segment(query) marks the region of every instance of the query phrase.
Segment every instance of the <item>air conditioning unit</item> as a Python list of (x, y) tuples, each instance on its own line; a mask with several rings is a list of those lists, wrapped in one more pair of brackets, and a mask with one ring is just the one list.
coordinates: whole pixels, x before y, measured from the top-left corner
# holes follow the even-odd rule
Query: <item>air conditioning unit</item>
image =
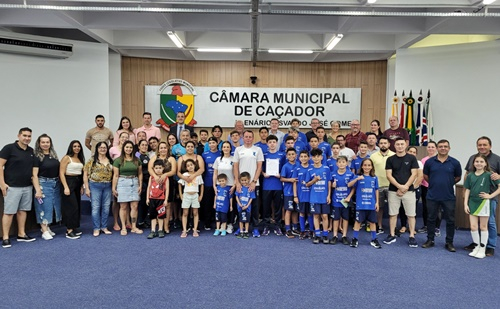
[(62, 59), (70, 57), (73, 53), (73, 44), (68, 44), (56, 42), (52, 42), (41, 39), (33, 39), (29, 36), (19, 35), (11, 33), (1, 32), (0, 35), (0, 52), (6, 53), (27, 55)]

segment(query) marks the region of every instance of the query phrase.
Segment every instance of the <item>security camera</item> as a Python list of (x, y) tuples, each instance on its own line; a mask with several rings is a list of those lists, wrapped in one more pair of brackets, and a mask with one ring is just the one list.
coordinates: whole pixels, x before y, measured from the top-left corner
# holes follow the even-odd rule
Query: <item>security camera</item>
[(257, 76), (250, 76), (250, 79), (252, 84), (256, 84), (257, 80)]

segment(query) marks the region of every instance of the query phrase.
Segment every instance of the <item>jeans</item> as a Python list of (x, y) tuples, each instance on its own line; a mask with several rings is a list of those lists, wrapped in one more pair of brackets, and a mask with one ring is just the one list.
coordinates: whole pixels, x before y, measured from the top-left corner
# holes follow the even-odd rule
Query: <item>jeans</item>
[(41, 205), (35, 197), (34, 201), (37, 223), (49, 225), (53, 222), (53, 213), (55, 213), (55, 221), (57, 222), (61, 221), (61, 185), (60, 181), (56, 178), (49, 178), (39, 177), (39, 183), (43, 196)]
[(427, 224), (428, 222), (428, 240), (434, 241), (435, 234), (436, 222), (440, 208), (443, 207), (443, 214), (446, 221), (446, 243), (453, 243), (454, 236), (455, 230), (455, 214), (456, 200), (440, 201), (436, 201), (427, 199), (428, 217)]
[(107, 225), (110, 207), (112, 199), (112, 191), (111, 182), (95, 182), (89, 181), (89, 187), (91, 194), (92, 221), (93, 222), (93, 230), (106, 229)]
[(489, 235), (488, 239), (487, 248), (488, 248), (496, 249), (497, 235), (496, 216), (496, 212), (498, 201), (496, 198), (490, 200), (490, 215), (488, 223), (488, 231)]

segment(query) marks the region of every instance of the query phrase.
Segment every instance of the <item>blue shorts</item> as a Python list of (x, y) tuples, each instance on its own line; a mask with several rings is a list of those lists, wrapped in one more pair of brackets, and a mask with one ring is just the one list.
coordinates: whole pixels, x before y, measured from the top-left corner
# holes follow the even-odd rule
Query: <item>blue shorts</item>
[(332, 218), (336, 221), (341, 219), (339, 218), (345, 219), (343, 220), (348, 220), (349, 218), (350, 209), (342, 206), (341, 207), (333, 206), (332, 209)]
[(313, 214), (330, 214), (331, 212), (331, 208), (329, 204), (325, 203), (310, 203), (310, 213)]
[(227, 221), (227, 213), (222, 212), (218, 211), (216, 211), (215, 214), (215, 221), (217, 222), (226, 223)]
[(250, 211), (248, 210), (251, 208), (246, 208), (248, 209), (244, 211), (240, 211), (238, 216), (241, 223), (249, 223), (251, 219)]
[(376, 210), (356, 210), (356, 216), (355, 220), (360, 223), (366, 220), (370, 223), (376, 223), (377, 221), (377, 214)]
[(308, 202), (299, 202), (298, 206), (299, 212), (305, 214), (309, 214), (310, 212), (310, 203)]
[(294, 201), (294, 197), (292, 196), (284, 196), (283, 198), (284, 206), (284, 210), (287, 211), (297, 211), (299, 210), (298, 206)]

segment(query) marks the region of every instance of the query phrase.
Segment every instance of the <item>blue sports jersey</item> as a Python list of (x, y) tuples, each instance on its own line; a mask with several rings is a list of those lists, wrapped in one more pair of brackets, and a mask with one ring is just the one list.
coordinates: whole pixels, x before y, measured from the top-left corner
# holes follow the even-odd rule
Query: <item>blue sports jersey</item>
[[(249, 191), (249, 187), (243, 187), (242, 185), (241, 192), (235, 192), (235, 196), (239, 198), (241, 205), (245, 206), (249, 201), (250, 199), (254, 199), (256, 198), (255, 191)], [(238, 212), (241, 212), (241, 208), (239, 204), (237, 207), (238, 208)], [(250, 211), (251, 209), (251, 204), (247, 209), (247, 211)]]
[(332, 185), (335, 180), (336, 182), (336, 186), (332, 194), (332, 205), (335, 207), (343, 207), (341, 201), (347, 197), (351, 191), (352, 188), (349, 188), (347, 184), (351, 181), (356, 177), (352, 172), (346, 169), (345, 173), (339, 175), (338, 171), (332, 175)]
[[(281, 171), (286, 159), (285, 153), (277, 151), (273, 153), (270, 152), (264, 153), (264, 161), (262, 166), (262, 170), (267, 173), (266, 167), (268, 160), (277, 160), (279, 165), (279, 171)], [(271, 176), (266, 179), (264, 176), (262, 186), (263, 190), (282, 190), (283, 188), (282, 183), (280, 179), (278, 173), (278, 177)]]
[(307, 166), (309, 167), (304, 167), (300, 164), (298, 164), (296, 168), (293, 172), (293, 178), (297, 178), (298, 179), (297, 186), (297, 196), (299, 200), (300, 203), (309, 202), (310, 196), (310, 187), (307, 187), (306, 184), (308, 182), (306, 178), (308, 173), (308, 170), (311, 169), (311, 165)]
[(354, 187), (356, 188), (356, 209), (363, 210), (375, 210), (376, 194), (378, 194), (379, 185), (378, 184), (378, 179), (375, 175), (374, 177), (363, 175), (364, 179), (363, 180), (359, 180), (355, 183)]
[(327, 159), (327, 165), (329, 168), (332, 174), (336, 173), (338, 169), (337, 164), (337, 160), (335, 158), (331, 157)]
[[(304, 143), (299, 141), (296, 141), (294, 144), (293, 148), (296, 150), (297, 156), (303, 150), (308, 150), (308, 149)], [(286, 152), (286, 147), (285, 143), (282, 143), (280, 147), (280, 151), (287, 153)]]
[(230, 200), (232, 197), (231, 193), (230, 195), (231, 186), (226, 185), (225, 187), (220, 187), (222, 186), (217, 185), (216, 200), (215, 204), (216, 206), (216, 211), (224, 213), (228, 213), (230, 204)]
[(203, 177), (204, 185), (207, 186), (213, 186), (213, 173), (214, 175), (213, 163), (215, 162), (216, 158), (220, 156), (220, 152), (218, 151), (214, 152), (209, 151), (202, 153), (202, 157), (205, 163), (205, 172), (203, 173)]
[(351, 161), (351, 169), (354, 169), (354, 173), (358, 174), (360, 167), (361, 169), (361, 164), (363, 160), (370, 157), (369, 155), (368, 155), (363, 158), (358, 157), (355, 159)]
[[(291, 164), (290, 162), (286, 162), (281, 171), (281, 177), (286, 178), (294, 178), (293, 175), (294, 171), (297, 167), (297, 163)], [(286, 196), (293, 196), (293, 183), (289, 182), (283, 182), (283, 195)]]
[(261, 148), (263, 154), (267, 153), (268, 151), (268, 145), (265, 143), (258, 141), (260, 142), (255, 143), (254, 145), (260, 148)]
[(306, 178), (306, 182), (308, 182), (318, 175), (321, 176), (321, 180), (320, 180), (313, 184), (310, 188), (310, 203), (323, 204), (327, 203), (327, 199), (329, 191), (331, 176), (330, 170), (327, 166), (322, 166), (317, 168), (313, 166), (308, 172)]

